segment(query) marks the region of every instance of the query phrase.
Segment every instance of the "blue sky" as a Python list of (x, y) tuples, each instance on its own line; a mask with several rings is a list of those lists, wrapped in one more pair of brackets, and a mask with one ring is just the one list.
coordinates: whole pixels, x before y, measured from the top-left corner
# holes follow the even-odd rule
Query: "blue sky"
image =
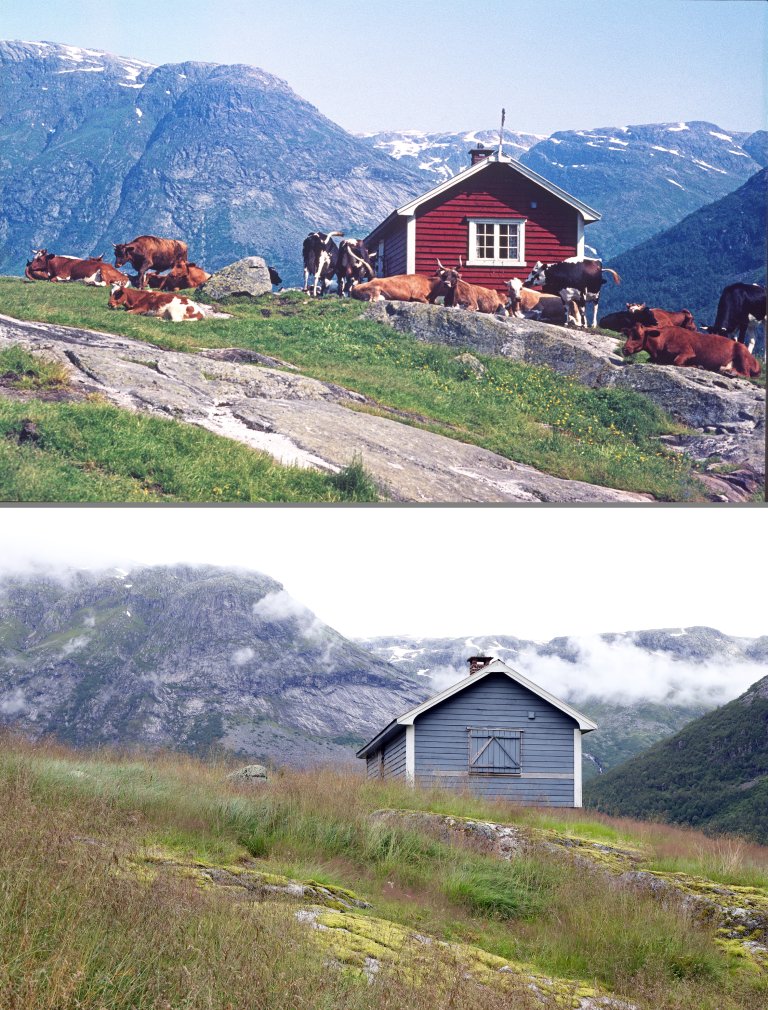
[(4, 39), (47, 40), (100, 49), (157, 63), (187, 60), (254, 64), (281, 77), (331, 119), (352, 132), (376, 132), (389, 129), (460, 130), (495, 126), (504, 105), (509, 129), (546, 134), (559, 130), (703, 118), (733, 131), (765, 129), (768, 4), (759, 0), (590, 0), (414, 0), (329, 5), (305, 0), (189, 0), (165, 7), (152, 0), (113, 5), (97, 0), (29, 4), (28, 0), (3, 0), (0, 35)]

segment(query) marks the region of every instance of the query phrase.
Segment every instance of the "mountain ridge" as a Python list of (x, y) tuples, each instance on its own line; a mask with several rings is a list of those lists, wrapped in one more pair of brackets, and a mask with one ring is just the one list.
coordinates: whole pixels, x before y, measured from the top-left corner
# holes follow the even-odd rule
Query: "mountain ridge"
[[(301, 279), (301, 243), (308, 232), (318, 228), (362, 236), (394, 209), (467, 165), (468, 144), (497, 144), (497, 130), (474, 130), (434, 134), (406, 131), (355, 136), (339, 127), (277, 77), (257, 67), (188, 61), (156, 66), (144, 61), (53, 42), (0, 42), (0, 134), (4, 139), (0, 162), (0, 271), (20, 273), (31, 248), (44, 246), (56, 252), (79, 255), (109, 253), (112, 244), (143, 232), (172, 235), (188, 241), (190, 257), (212, 270), (245, 255), (260, 254), (277, 267), (287, 285)], [(728, 133), (714, 123), (701, 122), (561, 131), (549, 137), (505, 130), (504, 150), (604, 214), (587, 232), (588, 252), (609, 259), (666, 228), (699, 207), (735, 189), (768, 158), (764, 131)]]

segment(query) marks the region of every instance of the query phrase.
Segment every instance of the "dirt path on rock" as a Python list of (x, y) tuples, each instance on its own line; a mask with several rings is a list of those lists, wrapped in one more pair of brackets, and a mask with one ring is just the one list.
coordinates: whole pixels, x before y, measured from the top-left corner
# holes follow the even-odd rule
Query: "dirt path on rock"
[(369, 401), (356, 392), (298, 374), (288, 366), (277, 368), (251, 362), (271, 360), (240, 349), (192, 353), (170, 351), (125, 337), (50, 324), (24, 322), (0, 315), (0, 347), (16, 344), (70, 365), (72, 389), (99, 393), (118, 407), (172, 418), (194, 424), (272, 455), (279, 462), (337, 471), (359, 455), (386, 497), (399, 502), (643, 502), (652, 500), (650, 495), (622, 491), (554, 477), (476, 446), (349, 407), (366, 405)]

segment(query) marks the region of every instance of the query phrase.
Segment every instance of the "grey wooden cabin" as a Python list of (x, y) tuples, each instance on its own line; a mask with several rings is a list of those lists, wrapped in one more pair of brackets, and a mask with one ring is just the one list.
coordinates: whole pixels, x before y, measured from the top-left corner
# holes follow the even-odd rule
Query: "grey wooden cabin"
[(470, 676), (394, 720), (356, 753), (366, 760), (368, 778), (402, 778), (412, 784), (449, 786), (529, 805), (582, 807), (581, 734), (598, 729), (595, 723), (569, 705), (550, 694), (502, 662), (485, 656), (470, 658)]

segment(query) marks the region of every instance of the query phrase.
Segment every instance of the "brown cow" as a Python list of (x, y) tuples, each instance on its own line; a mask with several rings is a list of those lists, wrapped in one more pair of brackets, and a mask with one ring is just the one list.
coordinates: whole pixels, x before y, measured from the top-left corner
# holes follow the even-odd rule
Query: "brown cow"
[(145, 273), (151, 269), (161, 272), (187, 263), (188, 251), (186, 243), (178, 240), (161, 238), (154, 236), (142, 235), (128, 243), (114, 244), (115, 266), (120, 267), (129, 262), (138, 273), (138, 286), (141, 290), (144, 286)]
[(434, 304), (440, 279), (417, 274), (404, 274), (379, 278), (353, 286), (350, 290), (350, 296), (358, 300), (369, 301), (387, 300), (410, 301)]
[(28, 262), (25, 271), (26, 276), (35, 279), (43, 279), (58, 282), (68, 282), (76, 280), (86, 280), (94, 275), (103, 264), (101, 257), (95, 257), (84, 259), (68, 256), (61, 256), (49, 253), (44, 248), (35, 252), (33, 260)]
[(500, 295), (497, 291), (480, 286), (471, 284), (461, 279), (460, 272), (462, 268), (461, 259), (458, 267), (452, 270), (444, 267), (438, 258), (438, 271), (436, 275), (440, 281), (435, 295), (443, 295), (446, 306), (459, 307), (478, 312), (490, 314), (503, 310), (506, 315), (506, 298)]
[(654, 363), (698, 367), (708, 370), (747, 377), (759, 376), (760, 365), (743, 344), (721, 336), (696, 332), (680, 327), (669, 327), (652, 329), (636, 323), (629, 332), (624, 349), (625, 356), (646, 350)]
[[(653, 321), (650, 325), (655, 325), (660, 327), (677, 326), (696, 332), (696, 326), (693, 315), (689, 310), (671, 311), (655, 308), (648, 309), (645, 303), (626, 303), (628, 313), (634, 317), (644, 313), (650, 313)], [(634, 320), (648, 326), (644, 319), (638, 318)]]
[[(209, 279), (211, 275), (195, 264), (190, 263), (174, 267), (169, 273), (159, 278), (158, 289), (164, 291), (169, 291), (196, 288)], [(150, 286), (155, 287), (150, 280)]]
[(211, 306), (197, 303), (184, 296), (170, 293), (137, 290), (113, 285), (108, 304), (111, 309), (124, 308), (131, 314), (155, 316), (176, 322), (197, 320), (211, 318), (231, 318), (230, 314), (215, 311)]

